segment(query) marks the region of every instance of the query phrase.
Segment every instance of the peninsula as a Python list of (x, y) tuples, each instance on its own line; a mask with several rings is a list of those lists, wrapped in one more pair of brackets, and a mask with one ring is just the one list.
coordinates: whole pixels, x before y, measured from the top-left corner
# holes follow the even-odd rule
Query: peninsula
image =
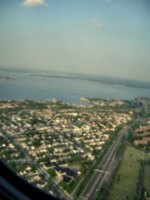
[(16, 80), (14, 78), (6, 77), (4, 77), (0, 76), (0, 80)]
[(99, 83), (110, 85), (112, 85), (118, 87), (124, 87), (141, 88), (150, 88), (150, 83), (148, 82), (133, 80), (124, 79), (111, 77), (106, 77), (102, 76), (96, 77), (98, 76), (84, 75), (80, 75), (56, 74), (37, 73), (36, 73), (33, 73), (29, 75), (34, 76), (48, 78), (63, 79), (78, 80), (83, 81), (87, 81)]

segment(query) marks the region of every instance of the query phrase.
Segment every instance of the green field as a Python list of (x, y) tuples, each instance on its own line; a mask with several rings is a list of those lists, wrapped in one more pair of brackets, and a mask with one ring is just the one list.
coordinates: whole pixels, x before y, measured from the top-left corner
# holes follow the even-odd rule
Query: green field
[(119, 168), (117, 172), (108, 196), (108, 200), (125, 200), (130, 199), (128, 200), (133, 200), (136, 198), (137, 194), (137, 185), (139, 185), (139, 178), (141, 166), (140, 161), (141, 163), (141, 159), (146, 160), (150, 157), (149, 156), (141, 151), (133, 147), (127, 147), (123, 158), (120, 164)]
[[(145, 167), (145, 171), (144, 178), (145, 176), (144, 182), (145, 188), (147, 192), (148, 196), (150, 196), (150, 164), (147, 164)], [(150, 156), (149, 155), (149, 157), (150, 157)]]

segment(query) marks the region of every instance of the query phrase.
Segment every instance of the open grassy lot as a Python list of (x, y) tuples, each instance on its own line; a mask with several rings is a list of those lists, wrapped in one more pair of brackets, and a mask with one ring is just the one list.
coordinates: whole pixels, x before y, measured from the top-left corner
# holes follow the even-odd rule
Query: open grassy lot
[[(149, 197), (150, 195), (150, 164), (147, 164), (145, 167), (145, 171), (144, 178), (145, 176), (144, 181), (145, 188), (146, 190)], [(150, 156), (149, 155), (149, 157), (150, 157)]]
[(147, 154), (133, 147), (127, 147), (123, 158), (121, 162), (117, 173), (115, 177), (114, 181), (110, 190), (110, 193), (108, 197), (109, 200), (125, 200), (130, 199), (128, 200), (133, 200), (136, 198), (137, 194), (137, 184), (139, 184), (139, 178), (141, 166), (140, 161), (141, 163), (141, 159), (145, 160), (146, 158), (146, 161), (149, 157)]

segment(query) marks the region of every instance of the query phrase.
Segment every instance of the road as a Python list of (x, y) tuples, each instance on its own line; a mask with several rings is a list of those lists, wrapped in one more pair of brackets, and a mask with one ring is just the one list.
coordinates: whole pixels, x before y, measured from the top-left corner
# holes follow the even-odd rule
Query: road
[(82, 200), (93, 200), (96, 198), (97, 194), (97, 193), (107, 178), (110, 173), (112, 168), (113, 168), (115, 155), (118, 148), (123, 137), (131, 127), (132, 126), (139, 121), (136, 121), (123, 129), (120, 132), (118, 136), (118, 137), (109, 150), (100, 164), (97, 170), (94, 174), (90, 181), (84, 190), (79, 199)]

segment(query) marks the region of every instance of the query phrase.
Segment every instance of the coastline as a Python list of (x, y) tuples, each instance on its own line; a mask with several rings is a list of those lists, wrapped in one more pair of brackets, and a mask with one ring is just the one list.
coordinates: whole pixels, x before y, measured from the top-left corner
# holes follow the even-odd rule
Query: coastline
[[(147, 85), (141, 85), (143, 84), (139, 85), (140, 84), (136, 85), (136, 81), (132, 81), (132, 83), (131, 83), (126, 80), (122, 80), (118, 81), (116, 77), (116, 81), (115, 78), (105, 78), (101, 77), (97, 78), (90, 76), (92, 77), (84, 77), (66, 75), (56, 75), (40, 73), (39, 74), (37, 73), (38, 74), (34, 73), (29, 74), (32, 76), (39, 77), (48, 78), (63, 79), (76, 80), (92, 82), (99, 83), (103, 84), (110, 85), (118, 87), (122, 87), (139, 88), (143, 89), (148, 88), (150, 88), (150, 83), (147, 83)], [(143, 83), (145, 82), (140, 82)], [(124, 83), (125, 82), (127, 83)]]

